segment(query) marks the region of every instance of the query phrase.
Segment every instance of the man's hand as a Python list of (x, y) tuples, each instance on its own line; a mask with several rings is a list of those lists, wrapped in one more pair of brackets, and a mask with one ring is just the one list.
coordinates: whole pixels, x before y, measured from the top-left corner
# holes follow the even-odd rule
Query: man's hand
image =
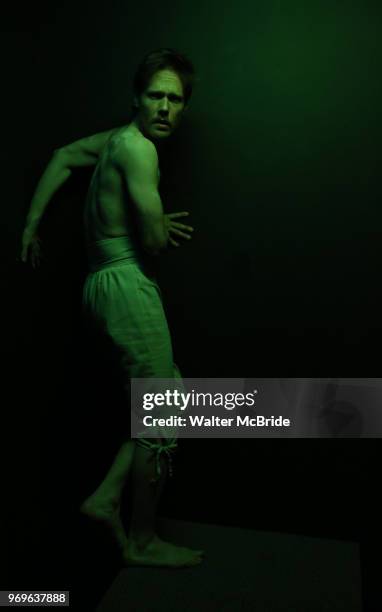
[(33, 269), (37, 268), (40, 265), (42, 257), (41, 246), (41, 241), (39, 237), (36, 232), (26, 228), (23, 233), (22, 238), (22, 248), (20, 257), (22, 262), (27, 263), (28, 260), (32, 265)]
[(179, 236), (188, 240), (192, 238), (187, 232), (192, 232), (194, 231), (193, 227), (174, 221), (172, 219), (190, 215), (188, 212), (180, 212), (178, 213), (174, 213), (164, 214), (165, 222), (165, 226), (168, 232), (168, 238), (170, 243), (176, 247), (180, 246), (178, 242), (176, 242), (173, 236)]

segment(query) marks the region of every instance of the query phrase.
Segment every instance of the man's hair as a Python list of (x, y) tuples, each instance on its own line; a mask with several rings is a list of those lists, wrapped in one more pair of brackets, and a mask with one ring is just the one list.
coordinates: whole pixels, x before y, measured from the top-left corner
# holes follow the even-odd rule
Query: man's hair
[[(185, 105), (190, 99), (195, 81), (195, 70), (193, 64), (186, 55), (170, 48), (161, 48), (150, 52), (145, 56), (138, 66), (133, 81), (134, 94), (139, 97), (148, 86), (151, 79), (157, 71), (169, 68), (175, 71), (178, 75), (183, 85), (184, 101)], [(133, 112), (136, 111), (136, 107), (134, 107)]]

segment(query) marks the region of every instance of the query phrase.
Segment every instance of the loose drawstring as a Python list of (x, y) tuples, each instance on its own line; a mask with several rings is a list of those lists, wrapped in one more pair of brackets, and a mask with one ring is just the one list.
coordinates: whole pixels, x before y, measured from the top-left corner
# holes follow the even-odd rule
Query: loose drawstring
[(177, 447), (177, 442), (173, 441), (165, 445), (160, 443), (152, 443), (147, 439), (139, 438), (135, 440), (137, 444), (149, 450), (151, 450), (155, 453), (156, 451), (156, 466), (157, 480), (159, 479), (161, 474), (160, 459), (161, 453), (166, 453), (168, 460), (169, 476), (172, 477), (173, 475), (172, 460), (171, 453), (174, 453)]

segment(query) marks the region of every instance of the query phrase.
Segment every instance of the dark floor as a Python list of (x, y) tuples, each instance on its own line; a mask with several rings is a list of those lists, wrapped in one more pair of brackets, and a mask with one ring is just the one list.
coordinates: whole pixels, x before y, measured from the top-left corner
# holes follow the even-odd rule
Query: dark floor
[(359, 543), (285, 534), (161, 519), (161, 535), (176, 543), (204, 549), (207, 556), (201, 565), (191, 568), (176, 570), (148, 568), (124, 568), (117, 573), (96, 609), (96, 612), (176, 612), (197, 611), (306, 612), (362, 612)]

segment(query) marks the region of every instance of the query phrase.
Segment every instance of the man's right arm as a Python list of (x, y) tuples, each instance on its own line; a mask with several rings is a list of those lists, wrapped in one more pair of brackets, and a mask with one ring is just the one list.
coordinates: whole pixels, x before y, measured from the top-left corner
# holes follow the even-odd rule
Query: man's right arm
[(32, 198), (29, 211), (26, 220), (26, 230), (30, 232), (36, 231), (46, 208), (53, 195), (72, 174), (72, 169), (76, 167), (91, 166), (96, 164), (103, 149), (107, 141), (119, 128), (113, 128), (113, 129), (98, 133), (78, 140), (55, 150), (38, 183)]
[(39, 181), (34, 192), (26, 219), (25, 226), (25, 230), (32, 233), (36, 231), (45, 210), (51, 198), (61, 185), (67, 181), (71, 174), (71, 170), (63, 163), (60, 155), (56, 151), (52, 156)]
[(130, 197), (136, 210), (141, 237), (142, 245), (145, 251), (151, 255), (157, 255), (168, 246), (168, 233), (166, 228), (162, 202), (157, 188), (158, 182), (158, 158), (155, 146), (150, 140), (138, 142), (128, 143), (122, 140), (115, 152), (115, 164), (122, 173)]

